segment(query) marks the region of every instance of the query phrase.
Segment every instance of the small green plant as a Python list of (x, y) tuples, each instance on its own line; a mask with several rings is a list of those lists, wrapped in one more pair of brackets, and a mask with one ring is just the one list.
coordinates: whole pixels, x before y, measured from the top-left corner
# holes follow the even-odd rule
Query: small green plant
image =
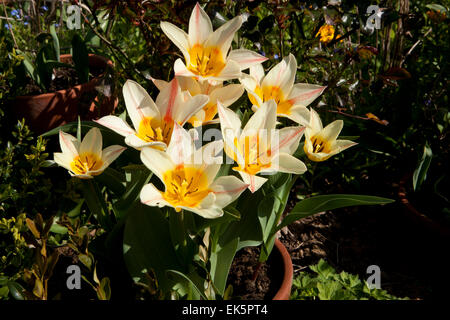
[(324, 260), (322, 258), (317, 264), (309, 267), (315, 274), (311, 274), (307, 272), (301, 272), (293, 281), (293, 291), (290, 298), (292, 300), (389, 300), (408, 299), (406, 298), (399, 298), (389, 294), (383, 289), (370, 288), (367, 282), (359, 279), (358, 275), (354, 275), (343, 271), (339, 273)]
[(24, 57), (23, 64), (27, 73), (31, 78), (35, 84), (39, 86), (44, 92), (48, 92), (50, 87), (55, 68), (62, 67), (68, 68), (76, 70), (80, 83), (86, 83), (89, 79), (89, 66), (88, 51), (85, 43), (81, 37), (77, 34), (74, 34), (72, 41), (72, 53), (73, 65), (66, 63), (60, 61), (60, 46), (58, 37), (54, 25), (51, 25), (49, 33), (41, 33), (37, 38), (40, 45), (35, 59), (23, 52), (21, 52)]

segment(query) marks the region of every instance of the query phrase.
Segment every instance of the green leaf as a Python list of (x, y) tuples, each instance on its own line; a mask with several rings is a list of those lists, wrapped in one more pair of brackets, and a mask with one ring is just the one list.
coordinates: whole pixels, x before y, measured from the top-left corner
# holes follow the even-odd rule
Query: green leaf
[(53, 41), (53, 45), (55, 53), (56, 59), (59, 63), (60, 59), (60, 46), (54, 23), (50, 27), (50, 33)]
[(211, 252), (210, 261), (211, 264), (210, 271), (213, 282), (218, 291), (219, 294), (223, 296), (225, 291), (226, 283), (231, 265), (234, 258), (239, 241), (239, 238), (235, 238), (230, 241), (226, 243), (221, 245), (220, 241), (216, 246), (215, 251)]
[(128, 166), (123, 169), (125, 169), (125, 190), (117, 202), (114, 203), (113, 207), (115, 216), (118, 219), (122, 218), (131, 207), (134, 202), (139, 198), (143, 186), (149, 182), (152, 175), (151, 171), (144, 166), (138, 166), (134, 167)]
[(208, 300), (206, 296), (202, 290), (199, 288), (203, 288), (203, 284), (198, 281), (204, 279), (197, 279), (197, 281), (191, 276), (189, 276), (177, 270), (167, 270), (166, 272), (168, 276), (173, 278), (174, 275), (180, 277), (185, 280), (194, 288), (198, 295), (202, 297), (204, 300)]
[(425, 181), (427, 173), (428, 170), (433, 156), (432, 151), (428, 144), (428, 142), (424, 147), (424, 151), (421, 160), (418, 165), (413, 175), (413, 185), (414, 191), (415, 191), (419, 190), (423, 182)]
[(447, 11), (447, 9), (443, 6), (439, 4), (429, 4), (427, 5), (426, 6), (426, 7), (433, 10), (438, 11), (441, 13), (446, 13)]
[(25, 290), (20, 284), (14, 281), (9, 281), (7, 285), (10, 292), (13, 298), (17, 300), (25, 300), (25, 295), (24, 297)]
[(79, 35), (76, 33), (72, 39), (72, 52), (73, 50), (72, 56), (75, 66), (77, 72), (81, 83), (87, 83), (89, 80), (89, 60), (88, 51), (85, 43)]
[(66, 227), (59, 225), (55, 223), (51, 226), (50, 231), (51, 232), (59, 234), (67, 234), (68, 230)]
[(153, 269), (160, 287), (164, 293), (172, 288), (175, 282), (167, 278), (166, 270), (182, 270), (177, 258), (176, 253), (171, 243), (169, 224), (164, 215), (159, 208), (146, 206), (138, 202), (132, 211), (129, 215), (124, 229), (123, 248), (124, 258), (128, 271), (135, 282), (146, 283), (146, 273)]
[(279, 230), (297, 220), (321, 212), (351, 206), (388, 204), (394, 202), (394, 200), (380, 197), (363, 195), (345, 194), (333, 194), (329, 195), (324, 195), (308, 198), (299, 202), (277, 227), (275, 231)]
[(110, 278), (106, 277), (101, 280), (100, 285), (98, 289), (97, 293), (99, 300), (110, 300), (111, 296)]

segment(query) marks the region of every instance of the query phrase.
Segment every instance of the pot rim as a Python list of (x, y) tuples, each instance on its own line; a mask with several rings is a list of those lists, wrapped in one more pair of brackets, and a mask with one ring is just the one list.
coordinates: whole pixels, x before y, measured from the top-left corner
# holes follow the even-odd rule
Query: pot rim
[(274, 244), (275, 248), (278, 250), (281, 255), (283, 263), (283, 279), (280, 288), (274, 296), (273, 300), (289, 300), (290, 295), (292, 286), (293, 278), (293, 266), (291, 257), (289, 253), (283, 243), (276, 237)]
[[(32, 95), (18, 96), (14, 98), (21, 100), (25, 99), (41, 99), (48, 98), (57, 94), (63, 95), (67, 92), (74, 89), (77, 90), (82, 90), (82, 88), (95, 85), (98, 80), (104, 75), (102, 74), (97, 77), (94, 77), (87, 82), (83, 83), (64, 89), (52, 92), (44, 93), (36, 95)], [(97, 58), (103, 61), (107, 67), (114, 67), (112, 60), (100, 55), (90, 53), (88, 54), (89, 58)], [(60, 54), (60, 58), (70, 58), (73, 56), (70, 54)]]

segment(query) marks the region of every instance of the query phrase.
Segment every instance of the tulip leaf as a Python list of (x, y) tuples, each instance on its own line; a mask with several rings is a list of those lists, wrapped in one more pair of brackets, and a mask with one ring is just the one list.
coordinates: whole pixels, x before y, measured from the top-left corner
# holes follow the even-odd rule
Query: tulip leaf
[[(189, 276), (177, 270), (166, 270), (167, 276), (171, 277), (174, 281), (177, 281), (175, 276), (180, 277), (184, 280), (185, 280), (194, 288), (197, 295), (202, 297), (204, 300), (208, 300), (206, 296), (202, 290), (200, 288), (204, 288), (204, 284), (199, 282), (204, 279), (197, 279), (197, 281), (196, 282), (193, 276), (192, 278), (192, 275)], [(193, 298), (192, 296), (191, 299)]]
[(274, 231), (274, 233), (293, 222), (300, 219), (321, 212), (346, 207), (352, 206), (369, 205), (386, 204), (394, 202), (394, 200), (386, 198), (365, 195), (343, 194), (332, 194), (330, 195), (322, 195), (308, 198), (299, 202), (277, 227)]
[(176, 283), (167, 277), (166, 270), (183, 270), (179, 264), (176, 253), (171, 243), (169, 224), (163, 213), (159, 208), (146, 206), (138, 202), (134, 207), (133, 211), (129, 214), (125, 225), (123, 243), (123, 250), (124, 258), (128, 271), (135, 282), (146, 283), (148, 274), (153, 270), (160, 288), (164, 292), (168, 292)]
[(73, 54), (72, 52), (73, 61), (81, 84), (82, 83), (87, 83), (89, 80), (89, 58), (87, 48), (85, 43), (81, 37), (77, 34), (75, 34), (72, 39), (72, 48)]
[(217, 289), (219, 294), (223, 296), (225, 291), (226, 283), (231, 265), (235, 255), (239, 242), (239, 238), (235, 238), (228, 242), (227, 242), (221, 246), (220, 242), (215, 246), (215, 250), (211, 252), (210, 260), (211, 266), (210, 270), (211, 274), (214, 284)]
[(419, 190), (423, 182), (425, 181), (427, 173), (428, 170), (432, 159), (433, 154), (431, 149), (427, 143), (424, 148), (424, 151), (421, 160), (418, 165), (413, 175), (413, 185), (414, 191), (415, 191)]

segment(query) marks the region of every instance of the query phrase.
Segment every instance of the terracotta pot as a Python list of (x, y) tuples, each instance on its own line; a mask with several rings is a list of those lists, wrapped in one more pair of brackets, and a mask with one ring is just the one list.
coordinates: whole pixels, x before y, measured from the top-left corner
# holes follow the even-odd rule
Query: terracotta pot
[(399, 184), (398, 192), (398, 196), (404, 208), (405, 215), (416, 223), (424, 227), (431, 233), (439, 236), (445, 238), (450, 238), (450, 228), (443, 225), (435, 221), (412, 205), (408, 198), (408, 194), (406, 189), (406, 185), (412, 181), (412, 174), (406, 174), (401, 180)]
[[(118, 101), (116, 97), (104, 97), (101, 104), (97, 107), (95, 101), (99, 102), (95, 87), (99, 85), (102, 77), (102, 75), (92, 78), (89, 82), (66, 89), (55, 92), (31, 96), (17, 96), (11, 105), (19, 119), (25, 118), (26, 123), (35, 133), (40, 134), (54, 128), (77, 120), (79, 114), (83, 120), (90, 120), (98, 118), (105, 115), (111, 114), (117, 105)], [(97, 55), (89, 54), (89, 67), (105, 69), (109, 67), (114, 67), (112, 61)], [(69, 63), (72, 58), (68, 53), (60, 56), (61, 62)], [(87, 99), (86, 109), (82, 109), (81, 99)]]
[(273, 300), (289, 300), (291, 292), (293, 277), (293, 269), (292, 260), (290, 255), (286, 248), (280, 240), (276, 238), (274, 246), (274, 249), (271, 254), (278, 254), (281, 262), (281, 267), (283, 274), (280, 288), (276, 293)]

